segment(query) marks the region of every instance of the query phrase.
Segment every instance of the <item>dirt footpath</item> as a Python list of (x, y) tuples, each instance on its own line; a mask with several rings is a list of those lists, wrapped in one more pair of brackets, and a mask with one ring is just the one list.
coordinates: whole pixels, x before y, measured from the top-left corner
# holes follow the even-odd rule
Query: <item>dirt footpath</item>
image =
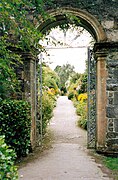
[(21, 179), (26, 180), (109, 180), (112, 178), (109, 178), (107, 174), (103, 173), (101, 169), (101, 164), (96, 163), (94, 157), (90, 156), (86, 147), (87, 142), (86, 141), (86, 132), (83, 130), (77, 127), (76, 126), (77, 117), (75, 113), (75, 109), (71, 101), (67, 99), (68, 98), (64, 96), (60, 96), (57, 102), (57, 106), (54, 111), (54, 116), (50, 124), (50, 131), (51, 131), (53, 135), (52, 141), (52, 147), (47, 150), (40, 156), (29, 162), (24, 166), (19, 169), (19, 180)]

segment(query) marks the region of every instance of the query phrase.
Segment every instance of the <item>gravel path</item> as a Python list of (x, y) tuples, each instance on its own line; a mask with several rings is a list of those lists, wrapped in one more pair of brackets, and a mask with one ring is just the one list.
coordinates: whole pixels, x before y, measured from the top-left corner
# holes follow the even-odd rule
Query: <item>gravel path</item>
[(23, 167), (19, 169), (19, 179), (28, 180), (108, 180), (112, 179), (108, 177), (107, 174), (103, 173), (100, 168), (101, 164), (96, 163), (94, 158), (89, 155), (88, 156), (88, 151), (86, 148), (86, 132), (83, 130), (77, 127), (76, 126), (77, 117), (75, 113), (75, 109), (71, 101), (66, 98), (68, 97), (62, 96), (60, 97), (59, 97), (57, 102), (57, 106), (54, 111), (54, 116), (50, 124), (50, 128), (54, 135), (52, 146), (52, 148), (48, 149), (44, 154), (33, 161), (28, 163)]

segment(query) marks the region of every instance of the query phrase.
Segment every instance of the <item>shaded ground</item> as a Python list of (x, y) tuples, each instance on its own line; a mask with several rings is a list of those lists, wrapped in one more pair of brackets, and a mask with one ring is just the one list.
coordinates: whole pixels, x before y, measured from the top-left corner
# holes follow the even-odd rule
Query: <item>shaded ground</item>
[(37, 148), (36, 152), (28, 159), (28, 162), (26, 158), (26, 163), (21, 164), (19, 171), (19, 179), (28, 180), (77, 180), (81, 179), (86, 180), (109, 180), (113, 178), (108, 177), (109, 173), (100, 163), (97, 157), (97, 163), (95, 157), (90, 155), (90, 154), (86, 147), (87, 142), (86, 141), (86, 131), (83, 130), (77, 127), (76, 126), (77, 117), (75, 113), (75, 110), (71, 101), (66, 98), (68, 97), (63, 96), (58, 99), (57, 106), (54, 111), (54, 116), (50, 124), (50, 129), (49, 133), (47, 137), (48, 143), (44, 143), (44, 148), (45, 150), (41, 152), (41, 150)]

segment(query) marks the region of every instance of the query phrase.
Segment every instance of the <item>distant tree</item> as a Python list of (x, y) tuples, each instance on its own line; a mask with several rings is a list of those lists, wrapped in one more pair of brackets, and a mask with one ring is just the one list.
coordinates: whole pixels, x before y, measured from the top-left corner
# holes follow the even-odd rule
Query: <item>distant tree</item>
[(76, 73), (76, 72), (71, 76), (70, 83), (76, 83), (77, 80), (80, 79), (81, 75), (80, 73)]
[(71, 76), (75, 73), (74, 68), (75, 67), (71, 65), (67, 63), (68, 64), (66, 64), (62, 66), (56, 66), (56, 68), (54, 70), (58, 75), (60, 78), (60, 87), (59, 85), (60, 89), (63, 89), (65, 92), (65, 84), (69, 78)]

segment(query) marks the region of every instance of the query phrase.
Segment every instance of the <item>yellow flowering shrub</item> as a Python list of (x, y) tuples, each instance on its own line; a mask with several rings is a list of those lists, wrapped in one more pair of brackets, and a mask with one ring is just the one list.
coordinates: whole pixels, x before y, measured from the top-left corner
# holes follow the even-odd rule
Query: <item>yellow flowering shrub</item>
[(48, 94), (51, 95), (55, 95), (56, 93), (55, 89), (53, 88), (49, 88), (48, 90)]
[(83, 128), (86, 129), (87, 129), (87, 93), (83, 93), (78, 96), (78, 101), (79, 101), (77, 105), (76, 106), (76, 111), (77, 115), (79, 115), (80, 116), (78, 121), (78, 125)]
[(59, 94), (59, 89), (49, 88), (48, 87), (47, 93), (50, 95), (55, 96)]
[(87, 99), (87, 93), (82, 93), (84, 94), (80, 94), (78, 97), (78, 101), (80, 101), (80, 103), (85, 102)]

